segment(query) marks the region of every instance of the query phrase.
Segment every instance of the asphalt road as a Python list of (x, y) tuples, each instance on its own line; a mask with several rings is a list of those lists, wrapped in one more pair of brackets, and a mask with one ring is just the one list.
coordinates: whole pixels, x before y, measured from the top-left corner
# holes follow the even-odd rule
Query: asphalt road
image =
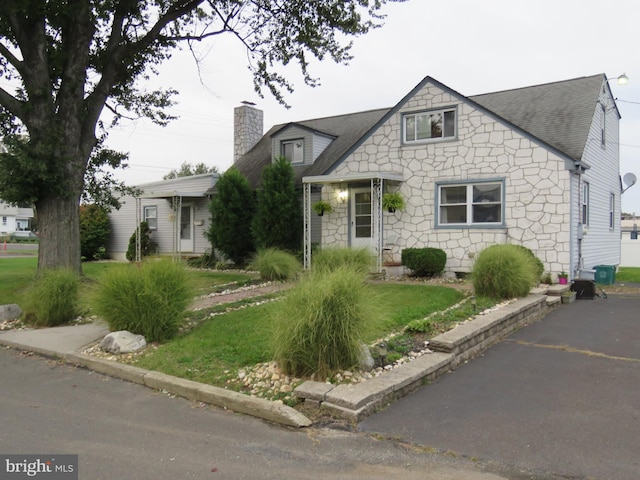
[(275, 426), (256, 419), (176, 398), (136, 385), (57, 362), (3, 348), (0, 352), (0, 452), (4, 454), (79, 454), (79, 478), (92, 480), (276, 479), (377, 479), (402, 478), (408, 480), (516, 480), (545, 478), (505, 469), (499, 465), (485, 465), (452, 455), (435, 452), (365, 434), (323, 429), (296, 430)]
[(419, 445), (454, 451), (467, 456), (554, 474), (572, 479), (633, 480), (640, 478), (640, 297), (615, 297), (610, 295), (608, 299), (582, 300), (557, 308), (542, 320), (519, 331), (484, 354), (434, 383), (395, 403), (383, 411), (370, 417), (360, 424), (360, 431), (401, 438)]

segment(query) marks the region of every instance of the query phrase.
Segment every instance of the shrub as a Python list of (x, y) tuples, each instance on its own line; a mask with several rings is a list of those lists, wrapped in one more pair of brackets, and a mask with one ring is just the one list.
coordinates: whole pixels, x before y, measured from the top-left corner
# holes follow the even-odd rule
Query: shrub
[[(150, 237), (151, 231), (149, 227), (147, 222), (144, 221), (140, 223), (141, 247), (141, 257), (147, 256), (151, 254), (152, 247), (152, 243)], [(136, 247), (137, 231), (134, 231), (130, 238), (126, 254), (126, 259), (130, 261), (136, 261)]]
[(507, 245), (494, 245), (485, 249), (477, 256), (472, 275), (472, 280), (476, 294), (498, 299), (506, 299), (526, 296), (533, 285), (538, 283), (537, 271), (529, 255), (521, 248), (515, 245), (505, 244)]
[(356, 271), (363, 275), (370, 273), (374, 267), (374, 257), (370, 251), (366, 248), (322, 248), (316, 254), (312, 256), (312, 270), (319, 273), (333, 271), (343, 267)]
[(110, 231), (110, 224), (107, 210), (103, 207), (93, 204), (88, 205), (81, 205), (79, 209), (81, 256), (88, 261), (97, 260), (104, 258), (106, 250), (105, 247)]
[(193, 296), (188, 273), (183, 265), (167, 260), (144, 261), (141, 265), (124, 265), (107, 271), (99, 281), (93, 300), (93, 305), (96, 313), (107, 321), (112, 331), (124, 330), (143, 335), (149, 342), (160, 342), (171, 338), (177, 333), (179, 324)]
[(358, 365), (362, 339), (371, 323), (374, 313), (369, 288), (364, 284), (361, 272), (351, 270), (345, 266), (327, 273), (314, 273), (306, 277), (281, 301), (276, 303), (271, 311), (273, 316), (274, 332), (273, 344), (275, 360), (288, 375), (303, 376), (315, 374), (322, 379), (338, 370), (351, 368)]
[(26, 298), (25, 319), (28, 323), (38, 326), (55, 326), (70, 322), (79, 315), (78, 300), (79, 278), (77, 274), (68, 269), (47, 270), (39, 276), (29, 290)]
[(402, 264), (409, 268), (412, 272), (414, 276), (425, 277), (438, 275), (443, 272), (446, 264), (446, 254), (443, 250), (434, 248), (405, 248), (401, 254), (401, 258)]
[(256, 213), (253, 220), (252, 230), (256, 244), (260, 248), (278, 248), (284, 250), (295, 251), (301, 248), (303, 227), (301, 206), (298, 193), (295, 188), (295, 172), (289, 161), (284, 157), (279, 157), (271, 164), (265, 167), (262, 171), (261, 187), (257, 192)]
[(220, 176), (215, 186), (216, 192), (210, 204), (209, 209), (211, 216), (211, 225), (205, 234), (212, 245), (212, 249), (220, 252), (238, 265), (242, 265), (255, 251), (251, 228), (255, 207), (254, 194), (245, 176), (236, 167), (231, 167), (224, 174)]
[(537, 258), (532, 250), (524, 246), (518, 245), (514, 245), (523, 251), (528, 257), (533, 266), (537, 281), (538, 282), (542, 281), (542, 279), (544, 272), (544, 266), (541, 260)]
[(249, 268), (260, 272), (261, 279), (271, 281), (285, 281), (293, 278), (302, 270), (302, 266), (295, 256), (284, 251), (273, 248), (261, 249), (254, 257)]

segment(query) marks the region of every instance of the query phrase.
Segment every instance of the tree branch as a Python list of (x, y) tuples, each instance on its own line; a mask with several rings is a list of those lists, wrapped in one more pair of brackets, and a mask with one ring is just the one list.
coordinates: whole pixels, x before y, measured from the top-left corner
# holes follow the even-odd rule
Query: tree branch
[(24, 104), (18, 100), (4, 89), (0, 87), (0, 104), (13, 115), (19, 118), (24, 114)]
[(17, 58), (3, 43), (0, 43), (0, 54), (22, 75), (24, 71), (23, 70), (24, 65), (22, 61)]

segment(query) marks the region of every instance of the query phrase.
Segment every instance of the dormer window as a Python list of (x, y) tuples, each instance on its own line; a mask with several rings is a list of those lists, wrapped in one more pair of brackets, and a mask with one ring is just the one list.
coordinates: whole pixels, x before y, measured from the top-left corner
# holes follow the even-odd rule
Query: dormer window
[(296, 139), (294, 140), (287, 140), (281, 142), (281, 155), (287, 159), (291, 164), (297, 164), (304, 163), (304, 139)]
[(454, 107), (448, 109), (434, 110), (403, 115), (403, 139), (404, 143), (419, 143), (450, 138), (454, 138), (456, 134), (456, 111)]

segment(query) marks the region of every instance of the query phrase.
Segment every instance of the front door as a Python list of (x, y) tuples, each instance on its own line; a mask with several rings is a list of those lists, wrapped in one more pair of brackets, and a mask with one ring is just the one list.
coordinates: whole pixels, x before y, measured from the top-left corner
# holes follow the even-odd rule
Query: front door
[(373, 248), (373, 244), (372, 203), (371, 187), (357, 188), (352, 189), (350, 197), (351, 205), (351, 246), (355, 248), (368, 247)]
[(193, 207), (189, 205), (181, 206), (180, 225), (180, 252), (194, 252), (194, 235), (193, 212)]

